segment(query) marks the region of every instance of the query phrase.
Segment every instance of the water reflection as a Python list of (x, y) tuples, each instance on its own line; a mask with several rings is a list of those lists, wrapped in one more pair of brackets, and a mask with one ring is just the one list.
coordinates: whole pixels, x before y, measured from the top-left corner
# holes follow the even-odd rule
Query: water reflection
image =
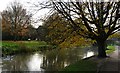
[[(9, 60), (3, 59), (3, 68), (2, 66), (3, 71), (56, 71), (60, 70), (65, 67), (72, 63), (73, 63), (81, 59), (82, 58), (88, 57), (93, 55), (95, 54), (93, 50), (91, 50), (91, 48), (85, 48), (86, 49), (78, 48), (71, 48), (67, 49), (68, 48), (64, 49), (55, 49), (53, 50), (40, 53), (39, 51), (39, 53), (29, 54), (22, 54), (14, 56)], [(93, 46), (92, 48), (93, 49)]]
[(30, 59), (27, 64), (29, 72), (30, 71), (44, 71), (42, 70), (44, 69), (40, 68), (43, 61), (43, 57), (42, 59), (43, 55), (36, 53), (30, 57)]
[(84, 53), (83, 59), (89, 57), (93, 56), (94, 54), (94, 52), (90, 51), (88, 51), (85, 55)]
[(0, 57), (0, 73), (2, 73), (2, 59)]
[(12, 58), (9, 59), (11, 60), (5, 59), (9, 57), (7, 57), (4, 59), (3, 60), (3, 69), (2, 67), (3, 71), (24, 71), (28, 69), (27, 65), (26, 64), (28, 58), (29, 60), (29, 56), (22, 54), (21, 55), (17, 55)]

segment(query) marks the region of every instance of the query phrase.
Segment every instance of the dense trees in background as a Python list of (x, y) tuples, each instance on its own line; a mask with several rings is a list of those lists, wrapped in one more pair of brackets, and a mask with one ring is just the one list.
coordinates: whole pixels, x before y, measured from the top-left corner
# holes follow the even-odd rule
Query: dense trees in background
[(10, 6), (6, 7), (8, 8), (2, 12), (2, 39), (5, 40), (25, 40), (32, 37), (33, 36), (33, 32), (37, 31), (36, 30), (31, 24), (31, 19), (32, 15), (30, 13), (29, 14), (25, 8), (23, 8), (23, 7), (20, 3), (16, 2), (13, 2)]
[(43, 26), (39, 26), (36, 31), (37, 31), (37, 39), (41, 41), (47, 41), (48, 40), (46, 36), (47, 34), (48, 36), (48, 28), (47, 27), (42, 25)]
[(37, 29), (39, 28), (36, 28), (31, 25), (29, 25), (27, 29), (28, 29), (28, 32), (26, 34), (28, 39), (35, 40), (37, 40), (37, 35), (38, 37)]

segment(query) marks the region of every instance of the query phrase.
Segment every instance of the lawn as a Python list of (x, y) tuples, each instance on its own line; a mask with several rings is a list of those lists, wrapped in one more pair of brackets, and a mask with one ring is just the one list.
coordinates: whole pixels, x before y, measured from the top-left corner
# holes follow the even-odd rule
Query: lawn
[(77, 62), (66, 67), (61, 71), (65, 72), (67, 71), (68, 72), (73, 72), (86, 73), (96, 73), (97, 69), (97, 63), (95, 61), (91, 60), (81, 60)]
[(51, 46), (47, 45), (47, 43), (43, 41), (2, 41), (2, 55), (10, 55), (20, 53), (26, 53), (38, 51), (43, 50)]
[(113, 52), (114, 50), (115, 52), (115, 46), (114, 45), (110, 45), (106, 48), (108, 48), (106, 51), (107, 54), (109, 54)]

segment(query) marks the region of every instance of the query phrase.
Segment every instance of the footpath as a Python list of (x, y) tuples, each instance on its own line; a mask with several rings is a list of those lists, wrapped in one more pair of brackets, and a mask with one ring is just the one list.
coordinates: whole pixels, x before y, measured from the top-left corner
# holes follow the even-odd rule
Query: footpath
[(116, 46), (116, 50), (111, 54), (108, 56), (111, 56), (105, 59), (102, 59), (98, 66), (98, 70), (97, 73), (120, 73), (120, 46)]

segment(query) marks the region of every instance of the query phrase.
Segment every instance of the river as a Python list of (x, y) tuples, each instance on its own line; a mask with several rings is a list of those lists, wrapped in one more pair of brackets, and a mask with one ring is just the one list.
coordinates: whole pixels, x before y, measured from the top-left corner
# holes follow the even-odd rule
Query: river
[(44, 72), (49, 71), (56, 71), (60, 70), (69, 65), (77, 61), (87, 57), (93, 56), (96, 52), (97, 48), (96, 50), (96, 47), (89, 47), (87, 48), (79, 48), (63, 49), (54, 49), (50, 51), (42, 52), (35, 52), (31, 54), (21, 54), (10, 56), (3, 57), (2, 60), (0, 64), (0, 69), (1, 73), (3, 70), (4, 72), (7, 71), (40, 71)]

